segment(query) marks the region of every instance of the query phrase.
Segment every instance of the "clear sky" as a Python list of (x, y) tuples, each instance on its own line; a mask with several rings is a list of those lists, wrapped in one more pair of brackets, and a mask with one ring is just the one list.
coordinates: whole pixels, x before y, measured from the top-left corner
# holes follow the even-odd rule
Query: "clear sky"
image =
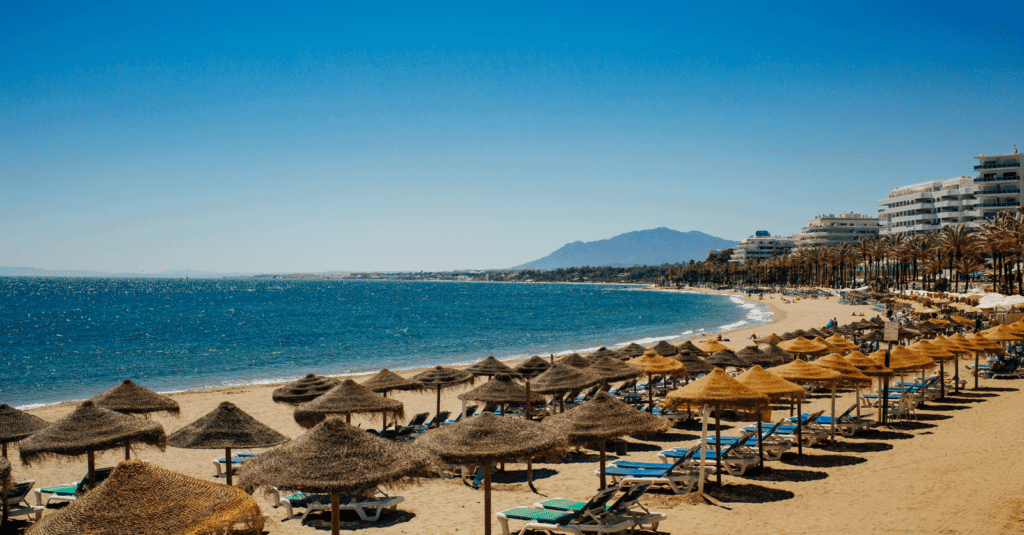
[(916, 182), (973, 174), (974, 156), (1024, 150), (1024, 2), (601, 3), (415, 3), (378, 6), (376, 2), (329, 3), (311, 8), (300, 2), (5, 2), (0, 5), (0, 266), (135, 272), (176, 270), (254, 273), (502, 268), (541, 258), (569, 241), (591, 241), (660, 226), (740, 240), (759, 228), (788, 236), (816, 215), (849, 210), (873, 215), (889, 188)]

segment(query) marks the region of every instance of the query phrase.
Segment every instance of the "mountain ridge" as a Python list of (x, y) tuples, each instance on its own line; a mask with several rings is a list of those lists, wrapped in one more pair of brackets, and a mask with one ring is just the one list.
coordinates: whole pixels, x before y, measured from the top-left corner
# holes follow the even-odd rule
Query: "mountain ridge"
[(512, 269), (551, 269), (587, 266), (602, 266), (623, 267), (639, 265), (656, 265), (705, 260), (709, 250), (733, 247), (740, 242), (709, 235), (699, 231), (680, 232), (663, 226), (652, 229), (628, 232), (611, 238), (589, 242), (577, 241), (568, 243), (545, 257), (513, 267)]

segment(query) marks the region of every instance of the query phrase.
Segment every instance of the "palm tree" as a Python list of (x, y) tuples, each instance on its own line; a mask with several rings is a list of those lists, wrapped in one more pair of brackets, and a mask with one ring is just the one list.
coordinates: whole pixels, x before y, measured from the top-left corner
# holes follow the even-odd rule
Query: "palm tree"
[[(949, 264), (951, 275), (954, 269), (954, 264), (958, 262), (967, 255), (974, 252), (975, 246), (975, 238), (972, 230), (962, 223), (957, 225), (943, 228), (939, 237), (939, 243), (949, 257)], [(958, 291), (960, 277), (954, 287), (954, 291)]]

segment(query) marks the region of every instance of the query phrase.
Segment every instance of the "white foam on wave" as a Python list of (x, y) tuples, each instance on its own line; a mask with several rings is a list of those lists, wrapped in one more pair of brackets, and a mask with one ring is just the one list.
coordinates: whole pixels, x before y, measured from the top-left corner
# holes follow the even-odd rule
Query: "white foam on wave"
[(722, 331), (726, 330), (730, 330), (741, 326), (747, 324), (747, 320), (741, 320), (731, 324), (724, 325), (717, 328)]

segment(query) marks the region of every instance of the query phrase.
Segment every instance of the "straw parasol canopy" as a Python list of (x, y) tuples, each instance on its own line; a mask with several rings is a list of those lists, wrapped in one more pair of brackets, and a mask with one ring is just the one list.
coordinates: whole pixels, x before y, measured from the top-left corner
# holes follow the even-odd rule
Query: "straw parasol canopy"
[(407, 379), (385, 368), (362, 383), (363, 386), (375, 392), (385, 394), (390, 391), (394, 390), (415, 391), (421, 391), (426, 388), (423, 384)]
[(528, 378), (532, 378), (537, 376), (548, 370), (552, 365), (548, 360), (538, 356), (534, 356), (515, 367), (515, 370), (525, 377)]
[(363, 495), (380, 486), (396, 486), (407, 482), (412, 478), (426, 477), (436, 472), (437, 459), (428, 452), (415, 445), (387, 440), (353, 427), (336, 417), (327, 419), (291, 442), (272, 449), (248, 461), (241, 472), (239, 486), (249, 491), (259, 487), (276, 487), (311, 492), (331, 493), (332, 506), (332, 533), (337, 535), (339, 531), (338, 513), (341, 494)]
[(736, 377), (737, 381), (753, 391), (767, 395), (770, 401), (794, 400), (802, 400), (806, 398), (806, 392), (804, 388), (797, 384), (786, 380), (766, 370), (759, 365), (755, 365)]
[(513, 377), (521, 377), (522, 375), (517, 371), (493, 357), (494, 356), (490, 356), (483, 360), (464, 369), (475, 376), (483, 376), (492, 377), (500, 374), (504, 374)]
[(675, 355), (679, 352), (679, 348), (676, 346), (664, 340), (660, 341), (654, 346), (651, 349), (658, 353), (660, 355), (668, 357)]
[(809, 340), (801, 336), (789, 340), (785, 340), (776, 346), (790, 353), (801, 355), (810, 355), (822, 353), (829, 349), (827, 345), (821, 342), (814, 340)]
[(533, 391), (543, 394), (559, 394), (574, 390), (580, 390), (596, 384), (601, 380), (587, 370), (574, 367), (557, 361), (552, 367), (542, 374), (534, 378), (531, 383)]
[(627, 358), (631, 358), (639, 356), (643, 354), (647, 349), (641, 345), (634, 342), (618, 350), (622, 354), (626, 355)]
[(145, 414), (161, 412), (173, 415), (178, 415), (180, 411), (179, 404), (168, 396), (162, 395), (138, 385), (129, 379), (124, 379), (121, 384), (103, 393), (93, 397), (92, 400), (97, 406), (109, 409), (124, 414)]
[(28, 464), (55, 456), (76, 457), (86, 454), (88, 458), (89, 480), (93, 481), (95, 467), (94, 452), (120, 447), (127, 441), (158, 447), (162, 452), (166, 447), (166, 436), (162, 426), (155, 422), (123, 414), (96, 406), (93, 401), (87, 400), (81, 404), (71, 413), (25, 439), (20, 445), (20, 456), (23, 463)]
[(598, 442), (600, 454), (601, 489), (606, 488), (604, 474), (606, 451), (606, 441), (626, 435), (638, 435), (660, 433), (667, 431), (671, 426), (671, 421), (662, 417), (648, 414), (626, 404), (606, 392), (599, 392), (595, 397), (566, 412), (549, 417), (544, 422), (563, 432), (571, 443), (579, 445)]
[(329, 390), (341, 382), (337, 379), (309, 374), (303, 378), (287, 384), (274, 390), (272, 394), (273, 401), (286, 404), (297, 405), (311, 401)]
[(227, 483), (230, 487), (232, 480), (232, 463), (231, 448), (262, 448), (274, 446), (287, 442), (289, 438), (258, 421), (230, 402), (222, 402), (214, 410), (193, 422), (183, 427), (168, 437), (168, 444), (173, 447), (185, 449), (224, 449), (227, 467), (226, 478)]
[(578, 368), (584, 368), (590, 365), (590, 362), (584, 357), (577, 353), (571, 353), (560, 358), (555, 362)]
[[(767, 369), (770, 372), (789, 381), (797, 384), (816, 383), (833, 385), (842, 377), (840, 373), (823, 367), (810, 364), (800, 359), (796, 359), (789, 363)], [(802, 455), (802, 426), (797, 426), (798, 440), (797, 439), (798, 454)], [(801, 401), (797, 403), (797, 414), (801, 414)], [(832, 406), (832, 413), (834, 422), (834, 393), (833, 389)]]
[(587, 360), (592, 364), (606, 357), (622, 361), (628, 359), (629, 357), (622, 353), (602, 346), (596, 351), (586, 356)]
[(755, 343), (759, 344), (776, 345), (784, 340), (776, 334), (772, 333), (765, 337), (755, 339)]
[(713, 354), (723, 350), (729, 350), (729, 348), (717, 340), (712, 338), (696, 342), (694, 345), (707, 354)]
[(987, 329), (981, 331), (981, 334), (987, 339), (1000, 342), (1021, 340), (1022, 336), (1006, 325), (1000, 324), (995, 327)]
[(2, 444), (2, 457), (6, 459), (8, 444), (16, 443), (49, 425), (47, 421), (23, 411), (14, 408), (6, 404), (0, 404), (0, 444)]
[[(686, 374), (686, 368), (683, 363), (672, 358), (662, 356), (652, 349), (647, 351), (641, 356), (630, 360), (629, 363), (640, 366), (646, 372), (649, 384), (651, 382), (653, 375), (670, 375), (677, 376)], [(653, 413), (653, 384), (647, 388), (649, 400), (648, 411)]]
[(949, 319), (959, 324), (964, 325), (970, 325), (974, 323), (973, 321), (969, 319), (959, 315), (954, 314), (949, 316)]
[(754, 365), (767, 366), (772, 366), (785, 363), (781, 356), (768, 355), (757, 347), (757, 345), (752, 345), (746, 347), (735, 353), (737, 357), (741, 358), (748, 363), (748, 366)]
[(848, 384), (855, 385), (866, 384), (870, 385), (871, 381), (870, 377), (864, 374), (855, 366), (838, 353), (833, 353), (826, 356), (822, 357), (810, 362), (810, 364), (826, 368), (841, 374), (840, 381)]
[(834, 350), (843, 352), (859, 350), (860, 346), (850, 341), (838, 334), (834, 334), (824, 340), (826, 344)]
[(674, 358), (684, 365), (687, 376), (702, 374), (710, 372), (715, 366), (695, 354), (689, 353), (681, 353)]
[(588, 373), (597, 377), (603, 382), (606, 383), (639, 377), (644, 374), (643, 368), (611, 357), (606, 356), (595, 362), (585, 369)]
[(792, 361), (796, 358), (793, 354), (788, 352), (781, 348), (777, 345), (770, 345), (761, 351), (766, 355), (780, 359), (782, 363), (787, 363)]
[[(709, 355), (708, 353), (696, 345), (692, 341), (688, 340), (679, 345), (679, 349), (680, 353), (685, 352), (690, 352), (695, 355), (702, 357)], [(636, 356), (642, 355), (644, 353), (642, 352)]]
[(952, 352), (928, 340), (922, 339), (909, 346), (909, 348), (917, 351), (922, 354), (931, 358), (937, 362), (942, 362), (954, 359), (956, 355)]
[(491, 530), (490, 477), (492, 463), (511, 461), (543, 454), (559, 453), (568, 449), (567, 437), (557, 429), (547, 424), (518, 418), (505, 418), (486, 413), (441, 428), (430, 430), (417, 438), (415, 443), (448, 462), (456, 464), (482, 464), (484, 468), (485, 504), (485, 535), (490, 535)]
[(844, 356), (845, 360), (854, 366), (864, 374), (870, 377), (893, 375), (893, 371), (877, 363), (875, 360), (859, 351), (855, 351)]
[[(889, 368), (898, 373), (924, 368), (934, 364), (934, 360), (914, 350), (902, 346), (896, 345), (890, 351), (890, 361)], [(884, 351), (880, 351), (872, 354), (872, 358), (880, 359), (884, 359)], [(884, 360), (875, 362), (884, 365)]]
[(707, 362), (715, 366), (723, 369), (727, 367), (743, 368), (747, 368), (751, 366), (751, 363), (740, 357), (730, 350), (724, 350), (716, 353), (706, 359)]
[(440, 410), (441, 390), (456, 387), (466, 383), (473, 384), (475, 380), (475, 376), (468, 372), (448, 367), (436, 366), (436, 367), (421, 373), (410, 379), (423, 384), (427, 387), (436, 391), (436, 414), (440, 414)]
[(512, 377), (507, 374), (498, 374), (493, 377), (493, 379), (474, 389), (458, 395), (458, 398), (462, 400), (473, 400), (488, 403), (500, 404), (515, 403), (525, 403), (527, 399), (527, 392), (525, 388), (521, 387), (513, 381)]
[(766, 395), (753, 391), (720, 369), (715, 369), (703, 377), (669, 393), (664, 400), (665, 407), (671, 410), (683, 407), (687, 408), (708, 405), (715, 410), (717, 480), (721, 485), (721, 453), (720, 422), (721, 412), (728, 408), (752, 410), (760, 416), (764, 412), (770, 411), (770, 400)]
[(294, 412), (294, 419), (301, 426), (307, 429), (311, 428), (323, 421), (329, 415), (345, 414), (347, 422), (351, 420), (351, 413), (391, 413), (400, 418), (404, 416), (404, 407), (400, 401), (385, 397), (350, 379), (346, 379), (340, 384), (313, 400), (297, 407)]
[(253, 531), (262, 525), (261, 511), (253, 497), (238, 489), (211, 483), (141, 461), (124, 461), (116, 467), (104, 483), (59, 511), (45, 515), (30, 531), (34, 535), (76, 535), (83, 534), (108, 535), (187, 535), (227, 531), (236, 523), (246, 523)]

